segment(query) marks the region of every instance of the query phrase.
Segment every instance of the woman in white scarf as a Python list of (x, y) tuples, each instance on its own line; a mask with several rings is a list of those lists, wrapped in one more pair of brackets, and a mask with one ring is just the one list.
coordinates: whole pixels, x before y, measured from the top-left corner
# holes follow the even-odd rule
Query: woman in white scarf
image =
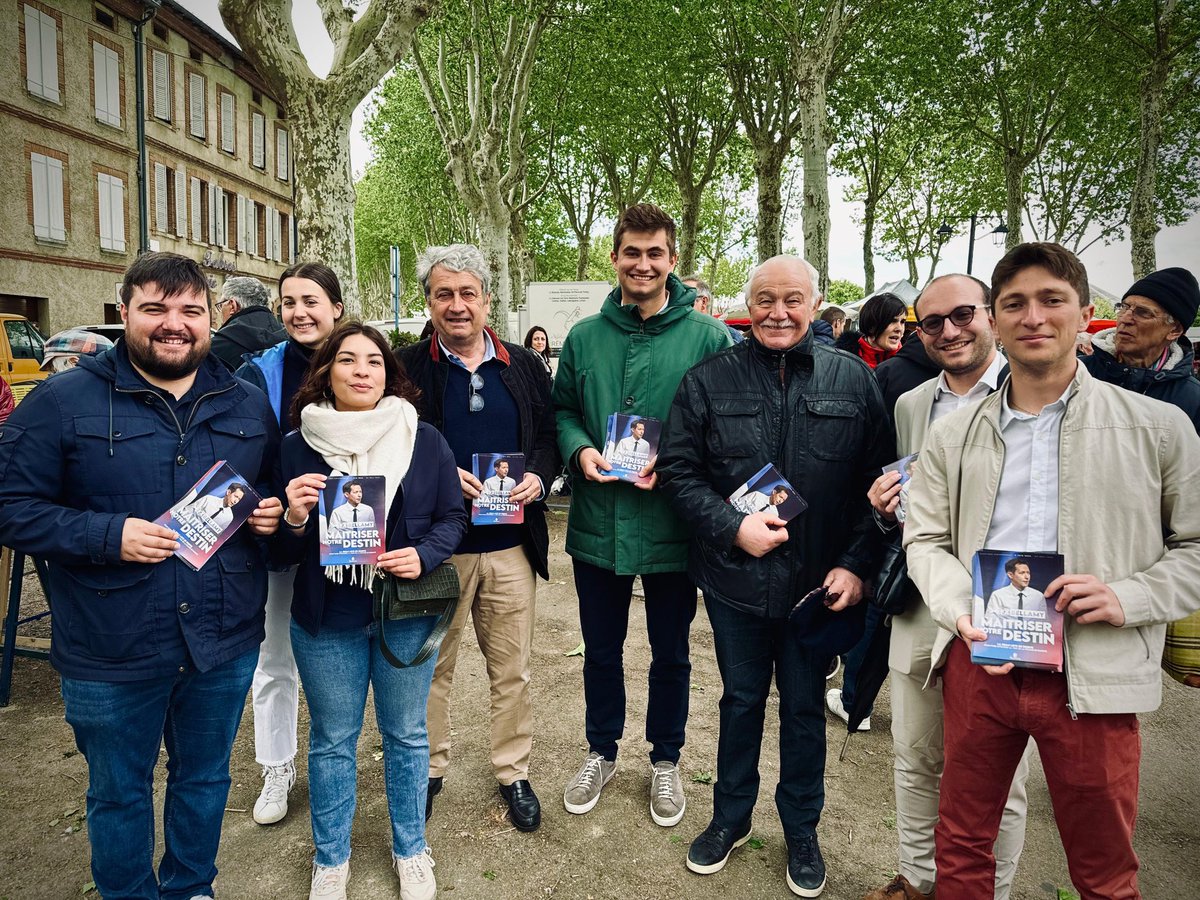
[[(393, 860), (404, 900), (428, 900), (436, 895), (432, 856), (424, 838), (424, 815), (429, 753), (424, 713), (437, 654), (420, 666), (395, 669), (380, 655), (379, 622), (373, 621), (370, 588), (376, 567), (325, 567), (320, 564), (318, 517), (311, 514), (331, 475), (383, 475), (385, 480), (386, 511), (376, 510), (377, 522), (386, 522), (385, 549), (376, 566), (399, 578), (414, 579), (448, 559), (465, 531), (466, 519), (454, 457), (438, 431), (420, 422), (412, 403), (417, 391), (405, 377), (382, 335), (371, 327), (351, 322), (338, 328), (313, 358), (311, 369), (294, 402), (293, 419), (302, 425), (284, 439), (281, 458), (288, 502), (277, 550), (282, 561), (298, 564), (292, 608), (291, 640), (310, 712), (309, 782), (311, 819), (316, 850), (310, 898), (345, 898), (349, 872), (350, 836), (355, 807), (356, 752), (369, 684), (373, 689), (377, 720), (383, 741), (386, 790), (391, 821)], [(433, 618), (387, 621), (387, 644), (397, 656), (411, 659), (431, 632)]]

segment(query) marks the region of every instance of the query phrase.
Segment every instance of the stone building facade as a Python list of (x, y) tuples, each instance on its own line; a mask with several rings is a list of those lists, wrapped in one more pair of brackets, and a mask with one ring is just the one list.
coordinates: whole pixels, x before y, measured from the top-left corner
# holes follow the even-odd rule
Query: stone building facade
[[(9, 151), (0, 157), (0, 198), (12, 205), (0, 221), (0, 312), (24, 313), (46, 334), (75, 325), (120, 322), (116, 306), (120, 276), (139, 251), (140, 236), (134, 23), (144, 15), (142, 3), (129, 0), (9, 0), (11, 13), (0, 18), (0, 75), (0, 141)], [(258, 276), (273, 292), (279, 275), (294, 256), (293, 186), (287, 114), (237, 47), (172, 0), (166, 0), (144, 29), (148, 223), (149, 249), (179, 252), (202, 263), (215, 290), (230, 274)]]

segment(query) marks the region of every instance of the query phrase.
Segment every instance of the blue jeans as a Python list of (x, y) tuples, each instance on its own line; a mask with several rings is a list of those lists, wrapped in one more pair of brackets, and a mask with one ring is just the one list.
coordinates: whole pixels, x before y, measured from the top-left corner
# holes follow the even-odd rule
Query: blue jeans
[[(99, 894), (107, 900), (183, 900), (196, 896), (210, 896), (217, 871), (215, 863), (230, 783), (229, 759), (258, 655), (257, 649), (202, 674), (191, 668), (168, 677), (128, 682), (109, 682), (61, 678), (66, 720), (74, 730), (76, 742), (88, 763), (87, 820), (92, 854), (91, 869)], [(153, 779), (161, 742), (168, 752), (164, 815), (164, 853), (156, 880), (153, 867), (154, 834)]]
[[(373, 687), (376, 718), (383, 744), (386, 794), (391, 821), (393, 855), (400, 858), (413, 856), (425, 850), (424, 816), (428, 779), (429, 747), (426, 726), (426, 707), (437, 654), (420, 666), (398, 670), (387, 662), (379, 648), (378, 622), (359, 628), (322, 630), (315, 638), (293, 620), (291, 624), (292, 647), (311, 716), (308, 764), (311, 822), (318, 866), (337, 866), (349, 860), (351, 831), (356, 804), (356, 754), (369, 685)], [(432, 630), (434, 618), (426, 617), (386, 622), (387, 645), (398, 658), (412, 659)]]
[(713, 820), (722, 826), (736, 829), (749, 822), (758, 794), (760, 778), (758, 770), (766, 706), (773, 674), (779, 693), (780, 775), (774, 798), (786, 836), (793, 837), (815, 831), (824, 805), (825, 725), (823, 701), (824, 679), (830, 656), (804, 650), (792, 636), (786, 619), (771, 619), (751, 615), (719, 601), (706, 602), (722, 683)]
[[(573, 563), (582, 634), (586, 645), (583, 671), (586, 711), (586, 733), (590, 749), (614, 761), (625, 724), (626, 699), (623, 657), (634, 578), (574, 559)], [(647, 634), (652, 655), (648, 678), (648, 699), (644, 737), (651, 744), (650, 761), (677, 764), (684, 741), (689, 708), (690, 673), (689, 630), (697, 610), (696, 587), (684, 571), (642, 575)]]

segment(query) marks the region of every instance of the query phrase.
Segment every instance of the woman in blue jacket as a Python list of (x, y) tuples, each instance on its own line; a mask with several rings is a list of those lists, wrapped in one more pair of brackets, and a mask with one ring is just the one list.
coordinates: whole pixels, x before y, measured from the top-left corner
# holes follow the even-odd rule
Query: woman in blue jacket
[[(299, 680), (291, 650), (289, 628), (294, 573), (288, 569), (269, 572), (265, 633), (252, 683), (256, 760), (262, 768), (264, 783), (253, 809), (253, 820), (265, 826), (283, 820), (288, 810), (288, 795), (296, 779), (294, 760), (297, 750), (297, 721), (299, 701)], [(236, 375), (260, 388), (267, 396), (283, 434), (299, 423), (289, 421), (293, 398), (308, 370), (311, 357), (325, 342), (343, 316), (344, 307), (340, 283), (335, 273), (322, 263), (303, 262), (284, 270), (279, 282), (283, 324), (289, 339), (255, 355), (247, 354)]]
[(374, 566), (322, 566), (317, 516), (311, 515), (330, 475), (383, 475), (387, 511), (376, 510), (376, 521), (386, 520), (385, 549), (376, 567), (400, 579), (415, 579), (449, 559), (467, 526), (457, 468), (449, 447), (434, 428), (417, 420), (415, 387), (407, 380), (382, 335), (367, 325), (352, 323), (339, 327), (313, 358), (311, 372), (294, 399), (293, 416), (300, 428), (285, 437), (281, 455), (288, 502), (277, 547), (282, 561), (298, 564), (292, 607), (291, 639), (311, 719), (309, 761), (310, 807), (316, 855), (310, 897), (344, 897), (349, 874), (350, 838), (355, 806), (357, 744), (369, 685), (373, 688), (377, 721), (383, 740), (386, 790), (392, 829), (392, 851), (403, 900), (431, 900), (436, 894), (432, 857), (425, 842), (424, 821), (429, 755), (425, 710), (437, 654), (418, 666), (394, 669), (381, 654), (379, 630), (385, 626), (387, 645), (396, 656), (412, 659), (432, 631), (432, 617), (381, 622), (373, 621), (370, 587), (375, 576)]

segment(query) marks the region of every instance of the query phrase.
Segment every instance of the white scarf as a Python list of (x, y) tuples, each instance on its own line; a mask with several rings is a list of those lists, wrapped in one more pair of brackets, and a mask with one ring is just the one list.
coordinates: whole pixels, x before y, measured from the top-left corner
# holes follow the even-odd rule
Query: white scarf
[[(411, 464), (419, 415), (412, 404), (401, 398), (389, 395), (382, 398), (374, 409), (363, 411), (337, 411), (329, 400), (306, 405), (301, 412), (300, 431), (306, 443), (321, 456), (331, 468), (331, 475), (384, 475), (387, 494), (387, 507), (380, 521), (385, 530), (395, 496)], [(357, 583), (369, 591), (374, 578), (375, 566), (326, 566), (326, 577), (340, 584), (349, 572), (349, 584)]]

